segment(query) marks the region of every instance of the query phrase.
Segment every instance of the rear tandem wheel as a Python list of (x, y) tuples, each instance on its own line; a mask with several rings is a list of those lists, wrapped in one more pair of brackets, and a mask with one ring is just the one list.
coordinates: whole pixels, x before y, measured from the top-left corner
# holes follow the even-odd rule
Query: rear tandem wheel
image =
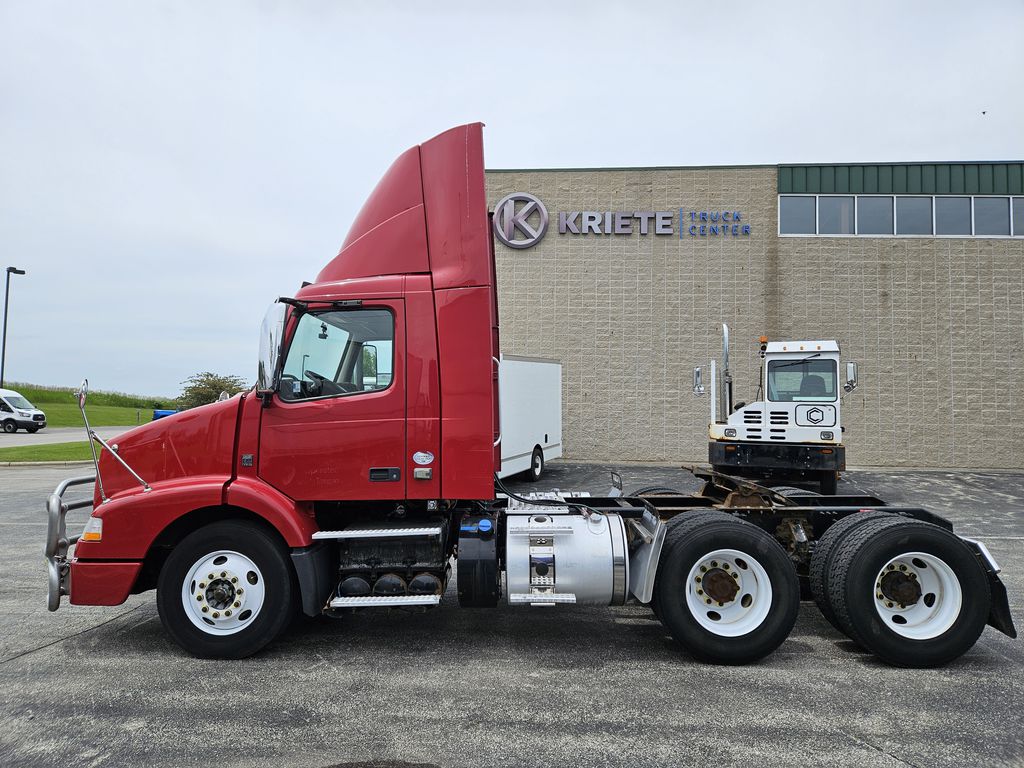
[(777, 541), (758, 527), (720, 512), (703, 512), (683, 516), (667, 533), (655, 583), (655, 613), (676, 640), (698, 659), (712, 663), (741, 664), (757, 660), (771, 653), (786, 639), (796, 620), (800, 597), (797, 574), (785, 551)]
[(987, 574), (973, 552), (954, 534), (933, 524), (902, 518), (872, 519), (852, 530), (837, 547), (828, 570), (828, 601), (834, 609), (839, 626), (850, 638), (889, 664), (907, 667), (936, 667), (956, 659), (974, 645), (983, 630), (990, 612), (991, 594)]

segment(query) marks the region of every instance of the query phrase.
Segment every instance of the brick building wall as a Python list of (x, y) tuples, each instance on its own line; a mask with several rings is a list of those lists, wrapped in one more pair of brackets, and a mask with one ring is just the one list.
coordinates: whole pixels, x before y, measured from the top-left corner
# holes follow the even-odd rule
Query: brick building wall
[[(1024, 377), (1024, 239), (778, 237), (777, 232), (777, 169), (773, 167), (487, 172), (489, 206), (511, 192), (528, 192), (542, 199), (552, 217), (547, 235), (532, 248), (516, 250), (495, 242), (503, 352), (557, 358), (563, 362), (563, 433), (566, 456), (599, 460), (705, 461), (709, 400), (691, 395), (692, 367), (721, 357), (721, 322), (729, 322), (736, 401), (754, 400), (758, 374), (757, 338), (763, 333), (774, 339), (833, 338), (840, 340), (843, 359), (860, 363), (860, 387), (842, 401), (850, 465), (1024, 468), (1024, 402), (1017, 385)], [(558, 212), (674, 210), (673, 235), (559, 235)], [(679, 209), (688, 227), (691, 211), (741, 211), (750, 236), (679, 236)]]

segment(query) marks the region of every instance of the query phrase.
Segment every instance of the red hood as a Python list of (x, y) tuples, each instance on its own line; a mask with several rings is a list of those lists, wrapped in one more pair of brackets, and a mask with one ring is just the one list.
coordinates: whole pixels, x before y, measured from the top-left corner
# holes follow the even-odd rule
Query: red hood
[[(227, 480), (232, 473), (236, 424), (244, 395), (193, 409), (136, 427), (108, 442), (118, 447), (118, 454), (150, 485), (174, 478), (204, 476), (222, 476)], [(111, 497), (121, 491), (139, 489), (141, 485), (111, 456), (104, 450), (100, 458), (100, 472), (106, 496)]]

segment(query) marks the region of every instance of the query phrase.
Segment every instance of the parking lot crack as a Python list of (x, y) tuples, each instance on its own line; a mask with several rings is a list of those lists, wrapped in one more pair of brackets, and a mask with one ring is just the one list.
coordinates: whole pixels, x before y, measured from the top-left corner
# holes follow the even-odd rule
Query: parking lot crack
[(119, 619), (129, 615), (137, 611), (145, 605), (145, 602), (131, 609), (123, 612), (105, 621), (77, 632), (51, 641), (26, 650), (4, 659), (0, 660), (0, 664), (5, 664), (41, 650), (85, 634), (95, 630)]
[(857, 737), (846, 731), (839, 731), (852, 741), (859, 745), (867, 747), (876, 751), (892, 759), (901, 765), (913, 768), (922, 768), (922, 767), (903, 759), (872, 743)]

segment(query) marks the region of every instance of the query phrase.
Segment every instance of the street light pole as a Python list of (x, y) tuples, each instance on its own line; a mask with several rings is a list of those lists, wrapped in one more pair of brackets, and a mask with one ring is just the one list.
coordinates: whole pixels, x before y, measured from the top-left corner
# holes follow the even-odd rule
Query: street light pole
[(0, 347), (0, 387), (4, 386), (4, 380), (6, 349), (6, 341), (9, 300), (10, 280), (12, 275), (25, 275), (27, 271), (9, 265), (6, 269), (5, 299), (4, 310), (2, 341), (2, 347)]

